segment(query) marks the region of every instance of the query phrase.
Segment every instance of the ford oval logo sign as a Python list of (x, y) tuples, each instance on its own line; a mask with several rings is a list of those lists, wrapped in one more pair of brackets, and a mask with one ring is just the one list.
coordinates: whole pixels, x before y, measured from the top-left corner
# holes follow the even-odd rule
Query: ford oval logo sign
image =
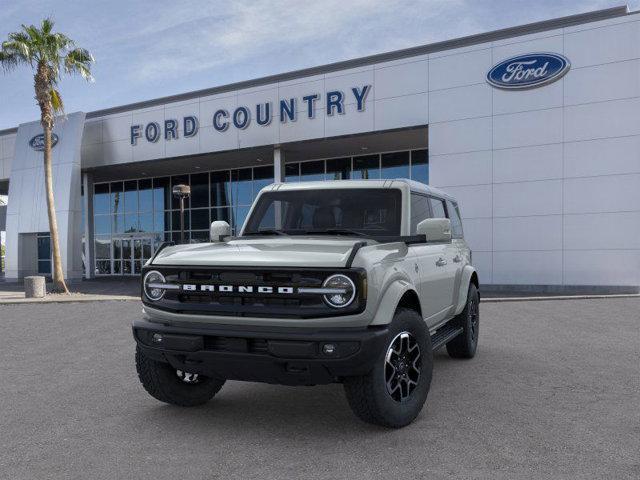
[[(29, 144), (34, 150), (39, 151), (44, 151), (45, 147), (44, 134), (39, 134), (31, 138)], [(51, 133), (51, 147), (53, 148), (58, 142), (59, 138), (55, 133)]]
[(552, 82), (562, 77), (570, 69), (570, 63), (568, 59), (560, 54), (550, 53), (533, 53), (510, 58), (503, 61), (494, 66), (487, 74), (487, 82), (496, 88), (505, 89), (525, 89), (538, 87)]

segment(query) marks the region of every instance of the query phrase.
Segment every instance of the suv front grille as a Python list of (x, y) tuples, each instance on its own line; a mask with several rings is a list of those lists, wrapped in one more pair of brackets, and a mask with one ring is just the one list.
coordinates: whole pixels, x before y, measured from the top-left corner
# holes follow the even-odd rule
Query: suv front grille
[[(143, 301), (154, 308), (158, 308), (179, 313), (203, 314), (229, 316), (243, 316), (293, 318), (304, 318), (352, 314), (363, 310), (366, 302), (366, 293), (364, 287), (365, 271), (358, 269), (301, 269), (283, 268), (275, 270), (233, 269), (198, 267), (197, 268), (152, 266), (145, 269), (145, 273), (149, 270), (158, 270), (164, 275), (166, 283), (182, 285), (180, 290), (167, 290), (163, 298), (155, 302), (151, 302), (143, 296)], [(298, 293), (298, 287), (320, 288), (327, 277), (336, 273), (341, 273), (349, 276), (357, 287), (357, 296), (352, 304), (342, 309), (335, 309), (325, 303), (321, 294), (313, 293)], [(214, 286), (214, 291), (202, 290), (202, 286)], [(184, 285), (189, 285), (194, 290), (185, 290)], [(231, 291), (220, 291), (221, 285)], [(269, 289), (269, 291), (258, 291), (258, 287)], [(254, 291), (246, 291), (246, 287), (252, 287)], [(239, 291), (242, 286), (245, 290)]]

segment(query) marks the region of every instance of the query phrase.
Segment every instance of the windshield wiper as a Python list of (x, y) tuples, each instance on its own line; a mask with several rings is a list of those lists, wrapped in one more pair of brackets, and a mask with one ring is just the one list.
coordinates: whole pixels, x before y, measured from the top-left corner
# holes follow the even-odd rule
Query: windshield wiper
[(244, 234), (245, 236), (256, 235), (275, 235), (288, 236), (288, 234), (279, 230), (271, 229), (263, 229), (258, 231), (246, 232)]
[(302, 234), (319, 234), (340, 235), (350, 235), (364, 237), (370, 237), (366, 234), (355, 230), (339, 228), (329, 228), (331, 229), (319, 230), (312, 230), (306, 231)]

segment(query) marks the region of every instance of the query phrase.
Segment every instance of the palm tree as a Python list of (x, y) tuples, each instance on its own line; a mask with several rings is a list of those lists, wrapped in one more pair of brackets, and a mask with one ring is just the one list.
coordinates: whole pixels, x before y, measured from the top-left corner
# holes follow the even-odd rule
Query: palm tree
[(48, 216), (53, 254), (53, 291), (68, 293), (62, 269), (57, 222), (54, 204), (51, 158), (52, 140), (52, 131), (57, 114), (63, 113), (63, 103), (57, 87), (61, 77), (61, 70), (70, 75), (79, 74), (88, 81), (92, 80), (90, 68), (94, 59), (86, 49), (76, 47), (75, 43), (64, 34), (52, 32), (54, 22), (48, 18), (43, 20), (40, 27), (22, 25), (22, 31), (8, 34), (8, 39), (2, 43), (0, 50), (0, 63), (7, 72), (21, 65), (30, 66), (34, 73), (35, 98), (42, 114), (40, 119), (44, 132), (44, 165)]

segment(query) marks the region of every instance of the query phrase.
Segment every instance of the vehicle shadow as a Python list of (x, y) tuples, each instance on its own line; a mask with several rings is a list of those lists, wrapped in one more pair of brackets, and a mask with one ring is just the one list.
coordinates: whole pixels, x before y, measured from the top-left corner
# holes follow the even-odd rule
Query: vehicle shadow
[[(220, 436), (221, 432), (254, 431), (280, 435), (284, 437), (298, 436), (303, 432), (314, 435), (334, 436), (344, 437), (345, 430), (356, 436), (368, 433), (394, 432), (382, 427), (366, 424), (353, 415), (346, 399), (342, 385), (338, 384), (303, 387), (297, 387), (228, 381), (217, 396), (207, 404), (199, 407), (184, 408), (156, 403), (140, 410), (141, 422), (147, 426), (155, 423), (162, 424), (163, 429), (187, 429), (190, 435)], [(464, 367), (461, 362), (450, 359), (445, 353), (437, 352), (434, 356), (434, 373)], [(431, 413), (447, 406), (436, 395), (431, 395), (416, 422), (424, 421)]]

